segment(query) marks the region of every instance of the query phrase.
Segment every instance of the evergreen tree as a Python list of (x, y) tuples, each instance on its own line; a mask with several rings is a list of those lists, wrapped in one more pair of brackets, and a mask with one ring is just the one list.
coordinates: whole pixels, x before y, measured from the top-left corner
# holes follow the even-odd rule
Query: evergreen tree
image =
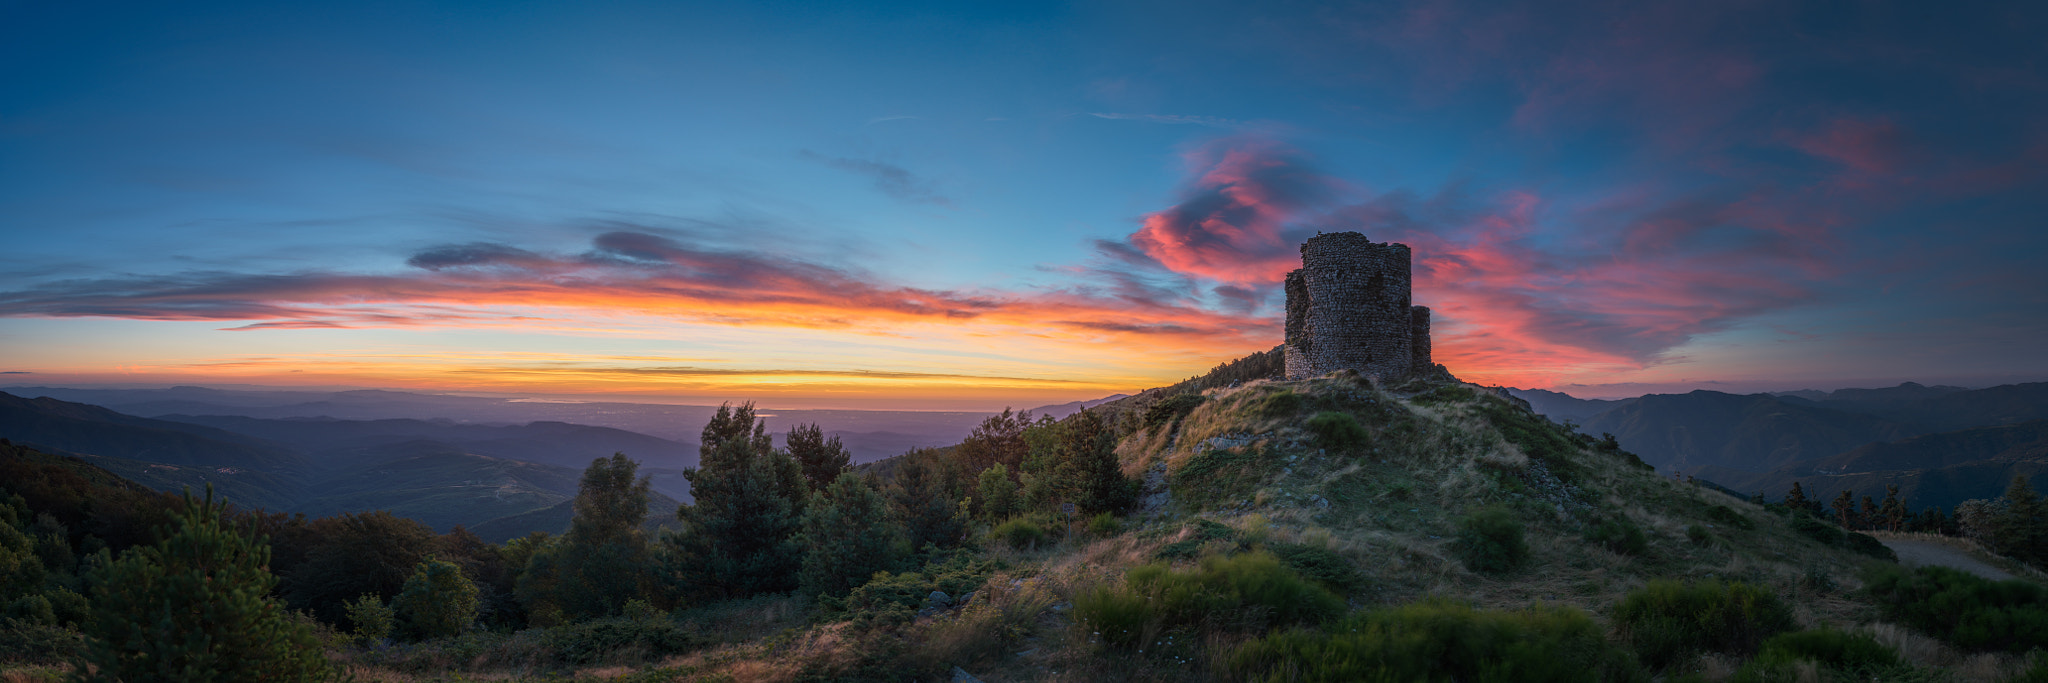
[(310, 627), (290, 619), (280, 603), (268, 595), (277, 581), (266, 568), (269, 557), (267, 539), (252, 539), (222, 525), (227, 504), (214, 502), (211, 488), (202, 502), (187, 494), (177, 528), (155, 545), (132, 547), (116, 561), (103, 549), (99, 556), (102, 568), (94, 572), (92, 611), (85, 629), (88, 650), (75, 668), (80, 679), (111, 681), (283, 681), (326, 680), (334, 676)]
[(826, 438), (821, 428), (815, 423), (808, 425), (799, 425), (791, 429), (786, 438), (787, 448), (791, 456), (801, 467), (810, 491), (820, 491), (831, 485), (841, 472), (847, 468), (851, 457), (837, 436)]
[(1003, 464), (1009, 472), (1016, 472), (1030, 451), (1030, 445), (1024, 438), (1025, 431), (1032, 425), (1029, 411), (1013, 412), (1006, 408), (1003, 413), (989, 417), (971, 431), (970, 435), (956, 447), (955, 454), (968, 468), (968, 472), (978, 472), (998, 463)]
[(1005, 466), (1001, 463), (997, 463), (984, 470), (978, 476), (975, 503), (982, 519), (992, 522), (999, 522), (1015, 513), (1016, 483), (1011, 479)]
[(868, 479), (846, 471), (839, 475), (813, 503), (803, 518), (802, 544), (804, 551), (800, 582), (805, 593), (839, 596), (864, 583), (876, 572), (894, 570), (908, 552), (903, 527), (892, 512), (889, 502)]
[(430, 526), (380, 510), (311, 520), (306, 526), (314, 540), (303, 561), (281, 577), (282, 593), (290, 608), (309, 610), (326, 623), (340, 623), (344, 617), (343, 603), (368, 592), (385, 601), (396, 595), (417, 564), (433, 551), (436, 538)]
[(2035, 492), (2025, 475), (2016, 475), (2002, 498), (2005, 505), (1991, 535), (1991, 544), (1998, 552), (2037, 566), (2048, 566), (2048, 504)]
[(1909, 515), (1907, 507), (1898, 496), (1900, 489), (1898, 485), (1892, 484), (1886, 484), (1886, 496), (1879, 506), (1879, 513), (1887, 529), (1894, 532), (1900, 531)]
[(1851, 515), (1854, 509), (1854, 500), (1852, 491), (1845, 490), (1833, 500), (1831, 506), (1836, 512), (1840, 525), (1845, 528), (1854, 528), (1852, 522)]
[(391, 610), (397, 622), (409, 637), (418, 640), (456, 636), (467, 630), (475, 620), (478, 607), (478, 589), (455, 564), (436, 559), (421, 562), (392, 603)]
[(1132, 481), (1123, 476), (1114, 448), (1114, 438), (1108, 427), (1093, 411), (1083, 410), (1067, 420), (1063, 436), (1061, 449), (1066, 466), (1072, 474), (1068, 479), (1072, 483), (1074, 500), (1083, 510), (1119, 514), (1130, 508), (1136, 498), (1136, 487)]
[(945, 465), (945, 461), (906, 456), (890, 489), (891, 495), (905, 524), (906, 534), (912, 548), (923, 549), (927, 544), (946, 549), (957, 545), (964, 535), (966, 524), (956, 497), (946, 484), (945, 473), (937, 470)]
[(615, 614), (627, 600), (643, 595), (653, 584), (654, 576), (649, 570), (650, 547), (641, 526), (646, 516), (651, 480), (637, 476), (638, 463), (621, 454), (594, 460), (584, 473), (573, 505), (575, 516), (561, 542), (534, 553), (521, 580), (520, 597), (529, 610), (551, 607), (570, 619)]
[(678, 589), (686, 595), (707, 599), (742, 597), (763, 592), (782, 592), (794, 589), (802, 555), (794, 537), (800, 526), (804, 485), (800, 467), (786, 454), (773, 449), (761, 426), (740, 424), (753, 419), (750, 403), (737, 412), (722, 407), (705, 431), (706, 441), (717, 440), (717, 445), (703, 456), (699, 467), (684, 471), (690, 482), (695, 503), (677, 510), (684, 529), (667, 536), (667, 571)]
[(1808, 507), (1808, 502), (1800, 482), (1794, 481), (1782, 504), (1794, 511), (1805, 511)]
[(1867, 528), (1876, 525), (1881, 518), (1879, 507), (1871, 496), (1866, 495), (1862, 497), (1862, 504), (1859, 519), (1859, 527)]

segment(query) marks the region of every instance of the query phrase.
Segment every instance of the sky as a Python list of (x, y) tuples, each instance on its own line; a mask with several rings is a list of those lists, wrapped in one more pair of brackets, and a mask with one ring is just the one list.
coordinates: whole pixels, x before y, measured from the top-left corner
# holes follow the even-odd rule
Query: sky
[(821, 3), (560, 2), (106, 3), (0, 2), (0, 373), (0, 384), (62, 386), (212, 384), (382, 388), (699, 403), (749, 399), (784, 408), (988, 409), (1085, 399), (1168, 384), (1280, 342), (1284, 273), (1299, 265), (1298, 243), (1319, 231), (1352, 230), (1414, 248), (1415, 302), (1434, 309), (1436, 359), (1463, 380), (1600, 397), (1700, 389), (1751, 391), (1922, 383), (1984, 386), (2048, 378), (2048, 4), (1911, 2)]

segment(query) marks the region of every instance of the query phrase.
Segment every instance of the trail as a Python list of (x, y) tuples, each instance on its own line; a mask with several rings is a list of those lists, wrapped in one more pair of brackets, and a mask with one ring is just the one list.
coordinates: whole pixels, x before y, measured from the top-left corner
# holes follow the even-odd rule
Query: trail
[(1883, 544), (1895, 551), (1901, 564), (1908, 567), (1929, 566), (1942, 566), (1961, 570), (1987, 579), (1999, 581), (2014, 579), (2013, 575), (1954, 548), (1934, 542), (1911, 540), (1883, 540)]

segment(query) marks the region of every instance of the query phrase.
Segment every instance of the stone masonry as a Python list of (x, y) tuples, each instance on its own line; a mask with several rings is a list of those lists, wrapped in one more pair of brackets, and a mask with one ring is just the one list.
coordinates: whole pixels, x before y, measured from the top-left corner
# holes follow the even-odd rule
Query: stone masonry
[(1411, 305), (1411, 253), (1407, 244), (1375, 243), (1356, 231), (1318, 234), (1300, 246), (1304, 266), (1286, 276), (1285, 366), (1287, 379), (1305, 379), (1348, 368), (1382, 380), (1398, 380), (1433, 368), (1429, 337), (1430, 309)]

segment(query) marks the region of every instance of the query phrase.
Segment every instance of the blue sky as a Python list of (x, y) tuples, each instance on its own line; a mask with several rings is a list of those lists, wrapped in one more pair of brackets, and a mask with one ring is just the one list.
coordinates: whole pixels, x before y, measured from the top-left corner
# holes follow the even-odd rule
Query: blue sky
[(690, 3), (8, 4), (0, 17), (0, 350), (9, 370), (43, 383), (279, 383), (699, 399), (752, 398), (815, 406), (958, 407), (1075, 398), (1156, 386), (1278, 342), (1278, 284), (1301, 236), (1343, 228), (1416, 247), (1417, 302), (1438, 309), (1438, 359), (1466, 379), (1599, 395), (1701, 387), (1751, 390), (1922, 381), (1979, 385), (2045, 379), (2048, 126), (2041, 9), (2010, 3), (1932, 8), (1913, 3), (1430, 3), (702, 4)]

